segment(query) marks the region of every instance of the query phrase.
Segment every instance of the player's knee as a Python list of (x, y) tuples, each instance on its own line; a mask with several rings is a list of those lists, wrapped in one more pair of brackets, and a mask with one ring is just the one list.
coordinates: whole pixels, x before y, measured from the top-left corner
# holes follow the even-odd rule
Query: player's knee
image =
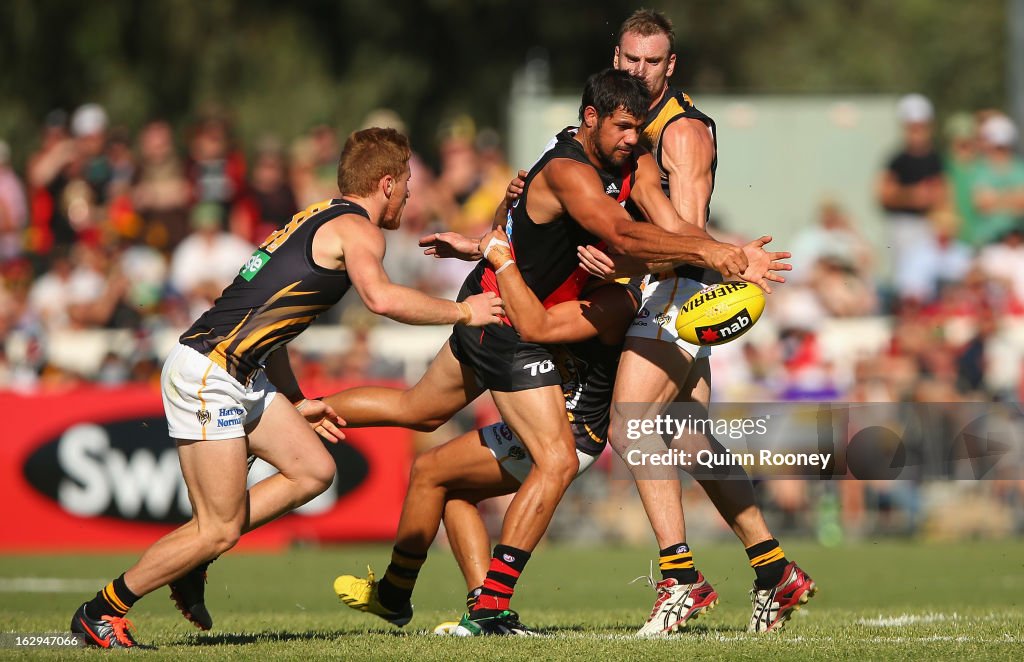
[(579, 459), (575, 451), (571, 449), (567, 452), (559, 452), (553, 449), (549, 452), (534, 458), (535, 468), (545, 476), (564, 486), (568, 486), (577, 475), (579, 468)]
[(226, 552), (235, 546), (240, 538), (242, 530), (242, 526), (241, 522), (221, 522), (215, 525), (205, 526), (202, 530), (207, 554), (214, 556), (218, 556)]
[(410, 486), (430, 486), (438, 484), (438, 470), (440, 467), (436, 452), (432, 449), (423, 453), (416, 458), (413, 464), (410, 476)]
[(413, 423), (408, 426), (411, 429), (418, 432), (430, 433), (434, 432), (445, 423), (447, 422), (447, 419), (443, 417), (435, 417)]
[(335, 479), (336, 467), (333, 458), (325, 452), (325, 457), (309, 465), (301, 481), (302, 491), (302, 497), (307, 501), (319, 495), (328, 489)]

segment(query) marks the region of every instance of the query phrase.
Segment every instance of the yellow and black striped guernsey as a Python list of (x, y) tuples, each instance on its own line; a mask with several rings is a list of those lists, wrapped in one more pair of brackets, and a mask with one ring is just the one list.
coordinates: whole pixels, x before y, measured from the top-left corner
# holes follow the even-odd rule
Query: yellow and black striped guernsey
[[(696, 108), (691, 99), (686, 93), (668, 87), (660, 102), (653, 108), (649, 110), (643, 129), (641, 144), (649, 150), (655, 158), (659, 169), (662, 189), (666, 196), (670, 197), (669, 179), (663, 163), (662, 140), (666, 129), (673, 123), (684, 118), (699, 120), (709, 127), (715, 147), (715, 153), (711, 164), (712, 190), (713, 192), (718, 161), (717, 134), (715, 122), (707, 115)], [(690, 278), (706, 283), (722, 282), (721, 274), (690, 265), (680, 265), (672, 271), (677, 277)], [(709, 197), (705, 212), (705, 219), (710, 219), (711, 198)]]
[[(669, 87), (659, 103), (649, 111), (643, 129), (641, 142), (655, 157), (660, 171), (663, 190), (668, 197), (669, 193), (668, 179), (662, 160), (661, 140), (669, 125), (683, 118), (696, 119), (704, 123), (710, 128), (715, 146), (715, 153), (711, 167), (713, 188), (718, 159), (717, 152), (717, 136), (715, 123), (711, 118), (696, 108), (688, 94)], [(710, 215), (710, 197), (706, 214)]]
[(314, 264), (312, 253), (312, 242), (317, 229), (330, 220), (344, 214), (356, 214), (370, 218), (362, 207), (340, 198), (316, 203), (294, 216), (288, 224), (271, 234), (252, 255), (234, 280), (209, 309), (180, 337), (179, 342), (207, 356), (241, 383), (246, 385), (263, 365), (268, 355), (300, 334), (322, 313), (339, 301), (352, 284), (347, 272), (331, 270)]

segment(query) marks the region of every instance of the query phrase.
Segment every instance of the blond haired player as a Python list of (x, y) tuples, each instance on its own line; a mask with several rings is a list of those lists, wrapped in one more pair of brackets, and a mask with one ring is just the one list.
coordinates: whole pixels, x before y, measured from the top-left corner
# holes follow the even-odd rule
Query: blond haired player
[[(126, 615), (137, 599), (170, 582), (187, 619), (206, 630), (212, 624), (202, 604), (202, 567), (235, 545), (241, 535), (306, 503), (332, 485), (336, 466), (314, 429), (336, 442), (341, 436), (336, 426), (341, 423), (332, 408), (322, 402), (305, 400), (292, 373), (284, 347), (354, 286), (372, 311), (409, 324), (457, 324), (481, 326), (498, 321), (502, 302), (491, 293), (456, 302), (440, 299), (391, 283), (381, 265), (386, 245), (382, 229), (397, 229), (409, 191), (409, 145), (406, 138), (392, 129), (372, 129), (356, 132), (346, 142), (339, 164), (338, 181), (341, 197), (311, 206), (263, 243), (211, 308), (182, 335), (164, 365), (161, 382), (170, 437), (174, 438), (193, 510), (193, 519), (154, 543), (134, 565), (78, 608), (71, 621), (71, 632), (83, 634), (87, 642), (105, 648), (128, 648), (136, 645)], [(280, 470), (247, 490), (247, 456), (252, 453)]]

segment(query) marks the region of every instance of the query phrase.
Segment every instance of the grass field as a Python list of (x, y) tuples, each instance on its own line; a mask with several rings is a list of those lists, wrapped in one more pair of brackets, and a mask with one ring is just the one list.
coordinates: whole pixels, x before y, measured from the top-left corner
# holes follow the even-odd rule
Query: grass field
[[(683, 658), (914, 659), (960, 658), (1019, 659), (1024, 655), (1024, 542), (939, 545), (885, 542), (828, 549), (809, 544), (787, 543), (784, 549), (816, 579), (821, 592), (779, 633), (758, 637), (745, 632), (751, 574), (739, 545), (695, 548), (697, 563), (720, 592), (721, 605), (689, 630), (666, 640), (636, 640), (630, 636), (645, 618), (654, 594), (641, 583), (628, 582), (648, 570), (649, 550), (577, 547), (543, 547), (529, 565), (514, 602), (524, 622), (547, 633), (543, 638), (454, 639), (428, 634), (437, 623), (458, 618), (465, 591), (452, 558), (444, 550), (431, 553), (414, 597), (416, 617), (403, 631), (340, 605), (330, 587), (335, 574), (364, 572), (368, 561), (382, 574), (390, 551), (382, 546), (352, 546), (269, 555), (229, 554), (211, 567), (206, 601), (215, 620), (215, 630), (201, 634), (179, 617), (163, 588), (140, 602), (132, 612), (139, 640), (159, 648), (142, 654), (152, 659), (207, 659), (486, 660), (541, 659), (678, 660)], [(2, 631), (24, 633), (65, 632), (74, 609), (105, 582), (123, 570), (134, 556), (3, 557), (0, 567)], [(49, 587), (60, 592), (22, 592), (26, 582), (15, 578), (62, 578)], [(34, 651), (33, 657), (52, 659), (108, 654), (102, 651)], [(9, 648), (0, 652), (2, 659), (21, 654)]]

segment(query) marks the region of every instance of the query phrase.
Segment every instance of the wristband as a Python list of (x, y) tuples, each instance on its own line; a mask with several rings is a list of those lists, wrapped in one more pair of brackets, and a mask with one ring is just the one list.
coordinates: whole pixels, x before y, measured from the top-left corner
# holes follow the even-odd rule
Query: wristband
[(303, 407), (309, 403), (309, 399), (304, 398), (299, 401), (300, 402), (294, 403), (294, 407), (295, 407), (297, 411), (301, 412)]
[[(485, 260), (488, 254), (491, 250), (497, 249), (503, 253), (508, 253), (511, 258), (511, 253), (509, 243), (498, 239), (492, 236), (488, 243), (481, 253)], [(501, 250), (503, 248), (507, 250)]]
[(459, 319), (455, 322), (458, 324), (468, 325), (472, 319), (472, 308), (467, 302), (455, 302), (458, 308), (460, 313)]
[(503, 271), (512, 265), (515, 264), (515, 260), (510, 259), (503, 264), (495, 270), (495, 275), (499, 275)]

